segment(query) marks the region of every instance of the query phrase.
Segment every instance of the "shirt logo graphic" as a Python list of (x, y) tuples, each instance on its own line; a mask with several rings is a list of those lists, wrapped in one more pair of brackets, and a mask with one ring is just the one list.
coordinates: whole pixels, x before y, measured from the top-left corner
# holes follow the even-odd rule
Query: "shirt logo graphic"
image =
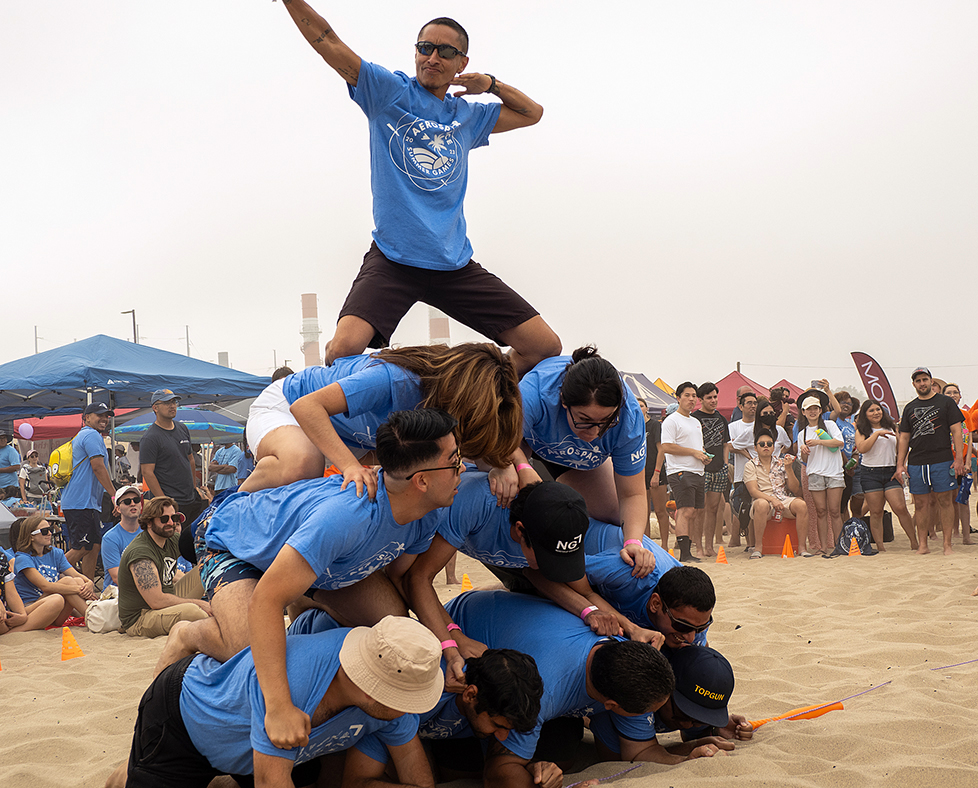
[(457, 121), (450, 126), (416, 118), (404, 114), (395, 126), (387, 125), (393, 133), (389, 140), (389, 148), (392, 161), (398, 169), (408, 176), (414, 185), (425, 191), (436, 191), (448, 185), (460, 177), (463, 169), (460, 165), (459, 146), (454, 137), (454, 130), (459, 125)]

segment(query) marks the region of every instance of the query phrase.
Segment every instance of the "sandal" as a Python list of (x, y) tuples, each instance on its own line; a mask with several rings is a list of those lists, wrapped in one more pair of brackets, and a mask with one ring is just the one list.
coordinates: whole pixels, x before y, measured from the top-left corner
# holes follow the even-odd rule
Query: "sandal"
[(753, 560), (754, 559), (759, 559), (763, 557), (761, 552), (756, 550), (754, 550), (749, 557), (749, 559)]

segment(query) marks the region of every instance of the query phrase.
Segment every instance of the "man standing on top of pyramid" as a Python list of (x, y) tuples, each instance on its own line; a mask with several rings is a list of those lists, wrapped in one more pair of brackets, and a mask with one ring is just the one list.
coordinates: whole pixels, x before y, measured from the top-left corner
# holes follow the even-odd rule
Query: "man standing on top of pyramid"
[[(468, 63), (468, 34), (456, 20), (441, 16), (422, 26), (415, 48), (415, 78), (360, 59), (304, 0), (282, 0), (297, 26), (308, 42), (348, 84), (349, 94), (369, 118), (374, 239), (342, 308), (334, 336), (326, 345), (326, 362), (387, 345), (401, 318), (415, 302), (424, 301), (496, 342), (511, 347), (513, 360), (521, 375), (546, 358), (560, 354), (561, 341), (534, 308), (506, 284), (472, 260), (463, 209), (468, 173), (468, 151), (488, 144), (488, 135), (533, 125), (541, 119), (544, 108), (518, 90), (485, 73), (463, 73)], [(470, 102), (461, 97), (486, 93), (496, 95), (502, 103)], [(449, 86), (463, 88), (448, 96)]]

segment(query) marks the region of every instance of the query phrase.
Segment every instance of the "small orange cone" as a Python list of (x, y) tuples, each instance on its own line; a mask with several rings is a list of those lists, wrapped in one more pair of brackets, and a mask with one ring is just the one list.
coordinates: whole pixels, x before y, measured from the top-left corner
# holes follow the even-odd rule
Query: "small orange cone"
[(668, 551), (669, 555), (673, 557), (674, 558), (676, 558), (674, 551), (671, 547)]
[(85, 656), (80, 647), (77, 641), (71, 632), (68, 626), (63, 627), (62, 650), (62, 661)]
[(782, 553), (782, 558), (794, 558), (794, 551), (790, 540), (790, 536), (786, 534), (783, 548)]
[(473, 590), (473, 584), (468, 574), (464, 572), (461, 587), (461, 592)]
[(718, 551), (716, 561), (717, 564), (725, 564), (729, 565), (725, 553), (724, 547), (721, 544), (718, 548)]
[(848, 554), (850, 557), (855, 556), (861, 556), (861, 552), (856, 541), (855, 537), (852, 537), (851, 540)]

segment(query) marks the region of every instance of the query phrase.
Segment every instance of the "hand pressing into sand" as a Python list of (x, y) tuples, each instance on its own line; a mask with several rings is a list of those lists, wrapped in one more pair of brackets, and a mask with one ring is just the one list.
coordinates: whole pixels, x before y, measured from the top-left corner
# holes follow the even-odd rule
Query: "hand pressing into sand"
[(699, 739), (696, 742), (705, 742), (694, 747), (687, 757), (688, 760), (704, 757), (712, 757), (719, 754), (724, 754), (735, 749), (734, 744), (722, 738), (710, 736)]
[(752, 739), (753, 735), (753, 727), (750, 723), (744, 716), (735, 714), (730, 714), (728, 723), (726, 727), (716, 729), (717, 735), (725, 739), (735, 739), (741, 741), (746, 741)]

